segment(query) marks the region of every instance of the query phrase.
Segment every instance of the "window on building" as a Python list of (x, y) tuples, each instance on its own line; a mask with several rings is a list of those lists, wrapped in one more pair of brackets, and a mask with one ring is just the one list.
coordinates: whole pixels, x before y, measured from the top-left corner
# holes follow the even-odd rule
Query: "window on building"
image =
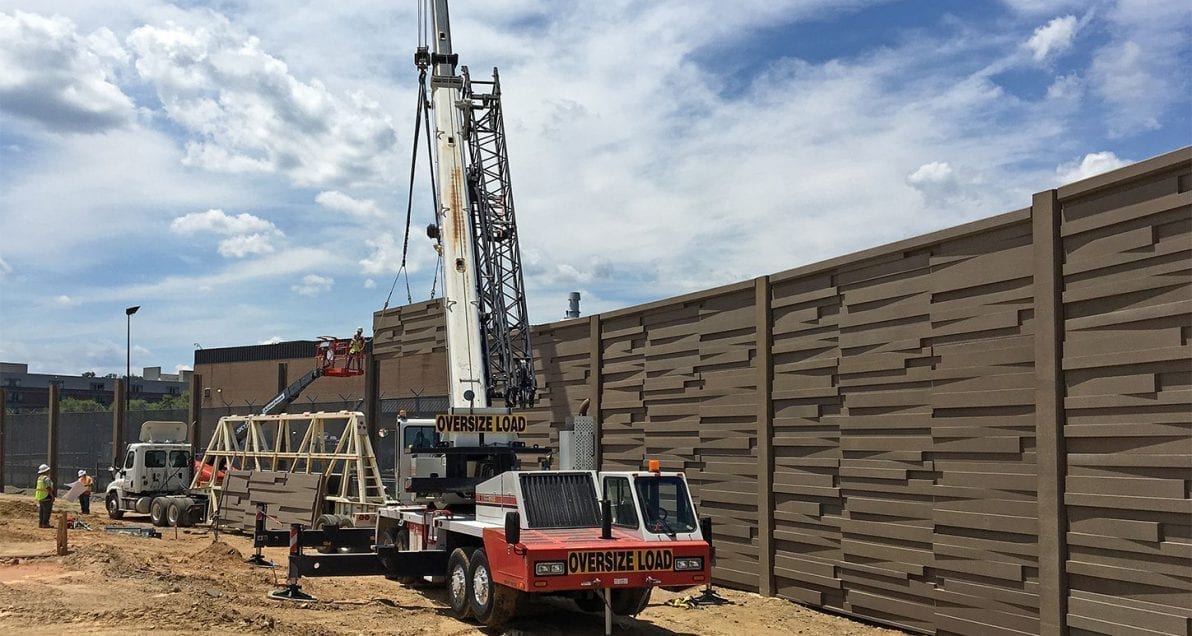
[(105, 389), (105, 383), (101, 382), (91, 382), (91, 389), (97, 391), (101, 391)]
[(143, 385), (133, 384), (130, 388), (130, 393), (139, 394), (143, 392)]
[(179, 395), (180, 391), (178, 387), (168, 387), (167, 390), (170, 395)]
[(6, 387), (13, 388), (20, 386), (20, 378), (7, 378), (5, 381)]

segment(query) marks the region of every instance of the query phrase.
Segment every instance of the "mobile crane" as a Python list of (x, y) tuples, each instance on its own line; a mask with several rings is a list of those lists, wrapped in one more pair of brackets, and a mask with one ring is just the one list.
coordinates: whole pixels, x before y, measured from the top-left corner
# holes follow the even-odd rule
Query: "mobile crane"
[[(258, 545), (290, 545), (287, 587), (269, 594), (275, 599), (306, 600), (298, 581), (304, 576), (386, 575), (401, 582), (445, 580), (451, 611), (494, 628), (511, 619), (520, 601), (531, 593), (570, 596), (584, 610), (604, 609), (606, 632), (610, 631), (612, 614), (635, 615), (647, 604), (653, 586), (682, 589), (707, 583), (711, 566), (710, 519), (699, 520), (683, 473), (662, 472), (654, 459), (639, 471), (549, 470), (550, 452), (518, 441), (528, 419), (512, 409), (533, 406), (536, 389), (497, 71), (490, 81), (473, 80), (452, 49), (447, 0), (424, 0), (421, 13), (429, 18), (433, 43), (421, 42), (414, 57), (421, 76), (420, 118), (429, 124), (433, 112), (436, 190), (436, 223), (428, 229), (443, 258), (450, 409), (435, 418), (436, 443), (404, 449), (412, 471), (404, 486), (417, 502), (380, 507), (376, 528), (368, 535), (291, 527), (290, 532), (258, 530), (254, 538)], [(366, 552), (307, 555), (302, 549), (338, 541)], [(431, 100), (425, 100), (425, 78), (430, 71)]]

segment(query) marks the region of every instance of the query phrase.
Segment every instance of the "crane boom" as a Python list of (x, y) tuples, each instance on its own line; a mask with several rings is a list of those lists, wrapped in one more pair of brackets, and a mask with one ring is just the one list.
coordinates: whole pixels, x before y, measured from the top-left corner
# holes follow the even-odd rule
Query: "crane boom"
[[(450, 404), (454, 408), (485, 408), (489, 406), (478, 296), (479, 292), (473, 227), (468, 215), (467, 184), (464, 169), (464, 146), (462, 114), (459, 108), (463, 83), (456, 71), (458, 57), (452, 51), (447, 0), (435, 0), (432, 5), (433, 45), (431, 88), (431, 105), (433, 113), (436, 168), (440, 207), (436, 212), (443, 253), (444, 285)], [(460, 438), (456, 443), (470, 445), (478, 441)]]

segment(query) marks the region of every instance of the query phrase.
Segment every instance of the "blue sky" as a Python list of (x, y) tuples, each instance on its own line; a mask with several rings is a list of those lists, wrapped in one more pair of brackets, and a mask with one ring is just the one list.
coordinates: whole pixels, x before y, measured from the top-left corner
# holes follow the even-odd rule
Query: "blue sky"
[[(568, 291), (582, 291), (584, 314), (614, 309), (781, 270), (1025, 206), (1032, 193), (1191, 144), (1192, 9), (1180, 2), (1130, 0), (881, 1), (877, 0), (578, 2), (515, 0), (453, 5), (455, 49), (477, 75), (500, 66), (531, 317), (536, 324), (562, 319)], [(118, 4), (0, 0), (0, 358), (50, 373), (123, 372), (126, 305), (143, 306), (133, 320), (133, 367), (189, 368), (197, 345), (207, 348), (350, 334), (384, 304), (400, 261), (416, 81), (410, 58), (417, 41), (416, 2), (303, 3), (275, 0), (170, 3), (138, 0)], [(422, 229), (431, 219), (425, 165), (418, 179), (408, 268), (415, 302), (429, 298), (435, 259)], [(407, 302), (403, 278), (390, 304)]]

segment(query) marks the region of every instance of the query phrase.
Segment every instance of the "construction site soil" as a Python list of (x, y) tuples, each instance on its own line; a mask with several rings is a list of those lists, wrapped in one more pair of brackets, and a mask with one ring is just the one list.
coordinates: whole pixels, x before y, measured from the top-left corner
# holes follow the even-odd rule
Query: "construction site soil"
[[(251, 551), (251, 537), (222, 533), (216, 538), (207, 528), (161, 528), (161, 539), (107, 532), (104, 527), (150, 527), (147, 517), (134, 516), (115, 522), (102, 513), (82, 517), (93, 530), (70, 530), (68, 555), (55, 556), (55, 530), (37, 528), (36, 507), (28, 496), (0, 495), (0, 631), (27, 634), (187, 634), (203, 632), (317, 635), (399, 633), (406, 634), (603, 634), (603, 615), (582, 612), (566, 599), (536, 599), (526, 603), (518, 618), (499, 633), (451, 617), (441, 586), (406, 587), (381, 577), (303, 579), (303, 589), (319, 600), (303, 604), (270, 600), (265, 595), (284, 581), (285, 549), (265, 549), (265, 556), (280, 565), (275, 569), (249, 567), (243, 561)], [(900, 633), (817, 612), (783, 600), (725, 589), (717, 590), (733, 604), (690, 609), (662, 604), (683, 595), (656, 590), (648, 607), (635, 618), (616, 617), (613, 633), (628, 635), (694, 634), (831, 634), (865, 636)], [(59, 509), (78, 515), (77, 504), (56, 503), (55, 519)]]

